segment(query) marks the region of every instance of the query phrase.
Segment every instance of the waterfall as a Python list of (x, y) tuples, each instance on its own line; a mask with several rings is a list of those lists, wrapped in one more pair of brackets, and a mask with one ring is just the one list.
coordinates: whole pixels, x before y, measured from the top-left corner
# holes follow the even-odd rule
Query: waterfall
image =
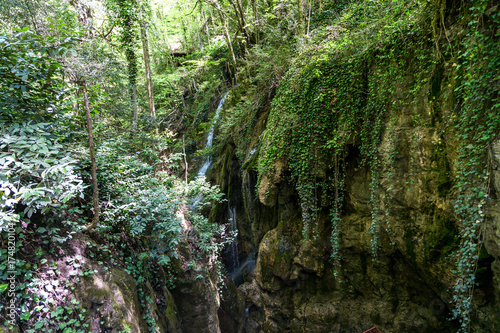
[(229, 221), (231, 224), (231, 231), (232, 231), (234, 235), (234, 239), (230, 246), (230, 250), (229, 253), (231, 261), (232, 269), (235, 270), (239, 267), (238, 239), (237, 236), (238, 231), (236, 213), (236, 208), (229, 205), (228, 204)]
[(251, 275), (254, 270), (255, 270), (257, 253), (253, 252), (237, 267), (236, 267), (230, 275), (234, 283), (238, 286), (242, 284), (246, 281), (248, 281), (249, 275)]
[[(219, 118), (219, 113), (223, 106), (227, 96), (230, 91), (229, 89), (223, 96), (219, 102), (216, 112), (212, 120), (209, 132), (208, 132), (204, 149), (208, 149), (212, 147), (215, 128), (216, 123)], [(198, 178), (205, 177), (206, 173), (213, 163), (212, 155), (207, 156), (196, 177)], [(203, 198), (203, 194), (199, 194), (192, 202), (189, 206), (193, 210)]]
[(262, 142), (263, 137), (265, 133), (268, 130), (264, 130), (260, 135), (259, 140), (256, 145), (250, 152), (248, 157), (247, 160), (252, 160), (259, 147)]
[[(223, 96), (219, 102), (218, 106), (209, 131), (207, 135), (206, 143), (205, 145), (205, 149), (208, 149), (212, 147), (215, 128), (216, 123), (219, 117), (219, 113), (223, 106), (227, 96), (230, 92), (228, 90)], [(206, 173), (211, 166), (213, 162), (211, 156), (207, 156), (204, 162), (197, 175), (198, 179), (199, 177), (203, 177), (207, 174)]]
[[(227, 250), (228, 260), (229, 269), (236, 272), (241, 270), (239, 259), (238, 244), (238, 237), (237, 239), (238, 232), (236, 208), (228, 203), (228, 221), (231, 227), (231, 231), (234, 236), (234, 239)], [(228, 91), (223, 96), (219, 102), (217, 109), (211, 124), (209, 132), (207, 134), (205, 149), (210, 149), (213, 144), (215, 126), (219, 118), (219, 114), (230, 91)], [(196, 178), (205, 177), (207, 172), (213, 164), (212, 156), (208, 155), (205, 159), (203, 164), (199, 170)], [(196, 207), (197, 203), (201, 201), (203, 197), (200, 195), (191, 206)]]

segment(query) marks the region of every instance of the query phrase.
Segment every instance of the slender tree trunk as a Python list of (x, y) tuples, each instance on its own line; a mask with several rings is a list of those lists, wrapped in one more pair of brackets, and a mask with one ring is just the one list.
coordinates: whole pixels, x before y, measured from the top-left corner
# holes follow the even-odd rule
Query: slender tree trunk
[(298, 15), (299, 29), (298, 27), (299, 34), (301, 34), (303, 33), (304, 23), (303, 6), (303, 0), (298, 0), (298, 4), (297, 2), (298, 8)]
[[(144, 61), (145, 65), (146, 78), (147, 86), (149, 113), (156, 123), (156, 113), (155, 109), (153, 92), (152, 87), (152, 81), (150, 64), (149, 49), (147, 31), (147, 27), (145, 21), (142, 19), (140, 23), (141, 27), (141, 35), (143, 50)], [(157, 125), (155, 125), (156, 130), (156, 134), (158, 134), (158, 129)]]
[(197, 36), (200, 53), (201, 52), (203, 51), (202, 41), (201, 43), (200, 29), (197, 29)]
[(74, 112), (74, 116), (77, 117), (78, 117), (80, 110), (80, 106), (81, 106), (79, 102), (78, 101), (80, 96), (80, 92), (78, 89), (77, 94), (77, 101), (75, 103), (74, 110), (75, 108)]
[(241, 21), (241, 16), (239, 15), (239, 11), (234, 1), (233, 0), (229, 0), (229, 1), (233, 7), (235, 12), (236, 19), (241, 30), (243, 27), (243, 23)]
[(239, 9), (239, 13), (241, 18), (242, 28), (242, 32), (245, 36), (245, 37), (248, 41), (249, 36), (248, 31), (246, 25), (245, 15), (243, 9), (241, 2), (238, 0), (236, 0), (237, 5)]
[(183, 150), (185, 166), (185, 182), (187, 185), (188, 181), (188, 164), (186, 156), (185, 145), (185, 139), (183, 134)]
[(86, 230), (91, 230), (96, 226), (99, 221), (100, 210), (99, 201), (99, 193), (97, 181), (97, 168), (93, 138), (92, 129), (92, 119), (91, 117), (88, 99), (86, 82), (83, 82), (82, 88), (86, 115), (87, 128), (88, 134), (88, 140), (90, 152), (91, 164), (91, 174), (93, 190), (93, 198), (94, 216), (91, 223), (86, 227)]
[(310, 25), (311, 18), (312, 4), (312, 0), (309, 0), (309, 7), (308, 14), (307, 31), (307, 35), (309, 35)]
[(259, 30), (259, 22), (257, 9), (256, 0), (252, 0), (252, 4), (254, 13), (256, 28), (256, 42), (258, 45), (259, 41), (259, 35), (260, 31)]
[(239, 0), (236, 0), (237, 7), (239, 8), (239, 12), (241, 19), (242, 28), (242, 32), (244, 39), (244, 45), (245, 53), (248, 53), (248, 46), (250, 43), (250, 36), (247, 29), (245, 17), (245, 12), (244, 14), (243, 8)]
[(222, 11), (219, 6), (217, 9), (222, 23), (224, 27), (225, 36), (226, 38), (231, 55), (234, 68), (234, 75), (236, 79), (237, 77), (237, 66), (235, 54), (233, 48), (233, 46), (231, 42), (231, 37), (230, 37), (228, 29), (226, 20), (224, 19)]
[(205, 25), (206, 33), (207, 37), (208, 45), (211, 46), (211, 38), (209, 28), (209, 23), (213, 21), (210, 8), (208, 8), (208, 18), (205, 11), (205, 9), (204, 8), (202, 13), (205, 20)]
[(24, 5), (25, 4), (29, 12), (34, 29), (37, 34), (41, 34), (39, 30), (39, 28), (37, 24), (35, 16), (33, 12), (33, 10), (30, 5), (31, 4), (32, 6), (32, 2), (30, 1), (25, 1)]
[(229, 0), (234, 9), (236, 17), (238, 24), (240, 27), (241, 32), (245, 42), (244, 48), (246, 53), (248, 52), (247, 45), (249, 42), (249, 36), (246, 25), (246, 22), (241, 4), (238, 0)]
[(132, 121), (132, 129), (131, 127), (133, 137), (135, 137), (137, 133), (138, 121), (138, 112), (137, 93), (136, 84), (130, 84), (129, 90), (130, 90), (131, 103)]

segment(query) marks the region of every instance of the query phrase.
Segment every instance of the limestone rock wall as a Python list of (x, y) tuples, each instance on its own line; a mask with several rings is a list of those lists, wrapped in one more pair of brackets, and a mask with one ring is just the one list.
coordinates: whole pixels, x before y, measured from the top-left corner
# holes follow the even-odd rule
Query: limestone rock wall
[[(369, 231), (371, 220), (370, 167), (362, 165), (358, 143), (349, 144), (347, 159), (345, 201), (342, 213), (341, 252), (342, 266), (340, 275), (335, 277), (330, 259), (331, 247), (329, 238), (331, 227), (327, 209), (320, 212), (318, 220), (319, 238), (304, 240), (301, 234), (302, 223), (299, 199), (285, 162), (276, 160), (275, 174), (264, 176), (258, 189), (256, 169), (247, 166), (253, 162), (249, 146), (245, 161), (238, 162), (234, 154), (235, 146), (228, 142), (217, 163), (225, 166), (223, 174), (214, 177), (233, 203), (238, 203), (237, 212), (241, 240), (240, 255), (244, 258), (258, 248), (255, 278), (250, 278), (238, 288), (245, 296), (248, 317), (246, 323), (246, 332), (363, 332), (376, 324), (384, 332), (455, 332), (458, 328), (458, 322), (450, 320), (453, 303), (454, 263), (450, 255), (458, 246), (459, 223), (454, 212), (456, 193), (453, 187), (456, 171), (457, 141), (448, 120), (459, 103), (453, 97), (454, 84), (448, 80), (455, 75), (452, 63), (437, 63), (412, 101), (401, 108), (393, 123), (386, 126), (378, 151), (381, 160), (380, 193), (381, 210), (386, 212), (379, 236), (379, 249), (377, 257), (373, 256)], [(500, 142), (491, 146), (490, 155), (492, 178), (488, 216), (484, 229), (484, 246), (478, 259), (471, 331), (476, 332), (495, 332), (500, 325), (499, 290), (500, 268), (500, 206), (498, 198), (500, 191)], [(257, 126), (251, 138), (258, 138), (265, 129)], [(394, 99), (402, 98), (404, 92), (394, 86)], [(268, 113), (262, 111), (257, 122), (264, 123)], [(393, 151), (398, 152), (395, 158), (390, 157)], [(414, 118), (421, 119), (415, 126)]]

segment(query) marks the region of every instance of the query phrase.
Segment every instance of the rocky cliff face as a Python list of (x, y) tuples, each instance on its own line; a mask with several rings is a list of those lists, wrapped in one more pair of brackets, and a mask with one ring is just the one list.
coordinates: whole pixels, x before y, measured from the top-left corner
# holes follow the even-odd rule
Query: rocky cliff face
[[(394, 128), (395, 140), (384, 137), (379, 148), (384, 168), (388, 168), (389, 153), (394, 145), (399, 153), (391, 178), (379, 178), (383, 191), (381, 203), (388, 211), (388, 219), (381, 232), (378, 256), (374, 257), (371, 250), (370, 168), (360, 165), (359, 153), (354, 144), (349, 150), (341, 242), (342, 269), (339, 277), (334, 276), (330, 255), (331, 247), (329, 239), (330, 220), (325, 212), (318, 216), (319, 238), (305, 240), (301, 234), (302, 222), (299, 199), (285, 169), (262, 184), (257, 193), (268, 193), (257, 198), (255, 187), (256, 174), (250, 170), (242, 170), (230, 153), (225, 156), (233, 162), (221, 178), (233, 185), (229, 201), (239, 202), (238, 217), (242, 245), (240, 249), (242, 257), (250, 255), (254, 248), (258, 248), (255, 278), (238, 287), (245, 297), (249, 315), (246, 324), (247, 332), (361, 332), (376, 324), (384, 332), (451, 332), (457, 330), (457, 323), (449, 320), (453, 303), (451, 290), (454, 282), (454, 264), (450, 254), (458, 248), (458, 227), (454, 211), (455, 199), (452, 183), (455, 172), (453, 148), (456, 144), (452, 136), (442, 137), (439, 126), (422, 128), (408, 126), (409, 114), (402, 111)], [(499, 310), (499, 288), (500, 222), (499, 203), (496, 195), (500, 189), (500, 145), (498, 141), (491, 149), (493, 187), (484, 232), (484, 245), (477, 263), (477, 286), (474, 292), (473, 332), (494, 332), (500, 323)], [(433, 108), (428, 101), (428, 86), (420, 96), (421, 104), (410, 112), (426, 113)]]
[[(460, 325), (457, 320), (451, 320), (454, 303), (452, 290), (457, 278), (455, 258), (451, 255), (459, 250), (461, 226), (455, 210), (458, 196), (455, 180), (461, 166), (457, 163), (459, 140), (450, 122), (461, 107), (455, 93), (456, 64), (453, 59), (439, 59), (433, 63), (419, 80), (423, 83), (409, 96), (410, 85), (396, 78), (388, 84), (381, 82), (379, 72), (390, 73), (398, 64), (372, 62), (367, 68), (363, 77), (365, 87), (381, 87), (390, 90), (388, 105), (404, 100), (386, 121), (376, 151), (380, 169), (375, 175), (379, 187), (375, 194), (371, 188), (374, 176), (374, 169), (362, 161), (362, 142), (357, 138), (346, 142), (344, 163), (345, 185), (343, 189), (344, 201), (340, 216), (342, 221), (340, 240), (341, 267), (338, 273), (330, 257), (332, 250), (330, 236), (332, 227), (328, 199), (318, 211), (316, 237), (304, 238), (301, 201), (287, 156), (274, 160), (273, 172), (263, 173), (260, 183), (255, 160), (261, 158), (259, 147), (264, 131), (276, 130), (269, 127), (269, 104), (257, 113), (248, 147), (239, 147), (233, 143), (226, 143), (214, 168), (219, 173), (212, 176), (229, 198), (229, 202), (237, 208), (241, 260), (257, 251), (256, 269), (238, 289), (245, 295), (248, 314), (245, 328), (249, 332), (363, 332), (376, 324), (383, 332), (454, 332)], [(500, 325), (500, 230), (500, 142), (496, 141), (489, 149), (490, 177), (488, 181), (489, 201), (481, 237), (481, 248), (475, 262), (476, 285), (472, 303), (471, 332), (495, 332)], [(372, 227), (374, 194), (377, 198), (380, 223), (376, 256), (373, 250)], [(410, 58), (402, 76), (408, 82), (417, 80), (417, 74)], [(331, 181), (329, 169), (314, 170), (318, 182)], [(460, 26), (452, 26), (447, 33), (450, 39), (463, 35)], [(224, 208), (213, 213), (221, 220), (227, 219)], [(239, 161), (234, 153), (237, 148), (246, 152), (245, 157)], [(380, 49), (369, 51), (380, 55)], [(431, 53), (433, 45), (427, 44)]]
[[(385, 333), (422, 332), (457, 332), (460, 322), (451, 319), (455, 303), (453, 288), (457, 281), (456, 253), (461, 253), (460, 236), (464, 232), (457, 209), (460, 188), (457, 179), (463, 166), (459, 161), (461, 139), (455, 118), (460, 117), (464, 101), (457, 94), (457, 55), (440, 53), (446, 44), (459, 48), (465, 35), (463, 22), (457, 22), (457, 3), (433, 1), (434, 9), (417, 7), (406, 21), (393, 23), (387, 36), (367, 47), (358, 41), (354, 51), (334, 44), (314, 45), (300, 56), (276, 91), (265, 92), (267, 99), (242, 126), (247, 126), (246, 139), (225, 142), (215, 159), (210, 178), (226, 195), (228, 202), (214, 206), (210, 214), (213, 221), (236, 219), (239, 232), (236, 252), (225, 252), (226, 263), (237, 285), (227, 276), (218, 276), (187, 241), (178, 247), (179, 258), (172, 259), (172, 274), (164, 269), (155, 270), (152, 278), (139, 290), (126, 264), (115, 266), (92, 259), (88, 236), (79, 235), (50, 259), (38, 284), (45, 295), (63, 305), (71, 298), (78, 302), (89, 331), (96, 332), (222, 332), (345, 332), (360, 333), (376, 325)], [(500, 144), (497, 132), (483, 155), (489, 173), (485, 185), (489, 199), (480, 230), (480, 248), (474, 261), (475, 286), (471, 304), (471, 332), (496, 332), (500, 326)], [(343, 198), (339, 211), (340, 224), (333, 226), (331, 209), (339, 195)], [(330, 26), (325, 41), (334, 43), (345, 29), (339, 26)], [(307, 193), (317, 196), (324, 192), (316, 207), (307, 206)], [(443, 31), (435, 37), (436, 22), (428, 17), (435, 13), (442, 22)], [(357, 35), (368, 34), (365, 41), (375, 40), (371, 30), (362, 28)], [(311, 192), (304, 192), (304, 178), (315, 185)], [(489, 18), (499, 10), (497, 5), (484, 12)], [(269, 147), (275, 147), (275, 159), (268, 158)], [(365, 15), (362, 7), (358, 6), (353, 15)], [(374, 24), (380, 34), (388, 25)], [(304, 233), (306, 219), (313, 221)], [(262, 168), (265, 158), (273, 163)], [(422, 17), (415, 22), (411, 15)]]

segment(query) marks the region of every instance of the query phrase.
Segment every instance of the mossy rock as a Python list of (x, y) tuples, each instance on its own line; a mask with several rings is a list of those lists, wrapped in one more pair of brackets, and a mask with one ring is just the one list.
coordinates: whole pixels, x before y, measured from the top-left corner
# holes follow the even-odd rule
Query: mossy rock
[(434, 262), (445, 257), (453, 252), (457, 247), (459, 243), (458, 230), (450, 217), (442, 215), (441, 213), (437, 212), (433, 218), (433, 227), (425, 242), (424, 252), (426, 257), (430, 262)]

